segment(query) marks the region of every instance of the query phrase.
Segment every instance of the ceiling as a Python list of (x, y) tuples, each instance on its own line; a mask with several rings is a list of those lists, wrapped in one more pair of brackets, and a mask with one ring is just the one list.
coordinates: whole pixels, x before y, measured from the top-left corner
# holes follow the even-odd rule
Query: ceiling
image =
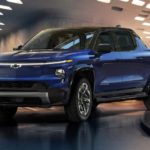
[[(22, 5), (11, 3), (6, 2), (6, 0), (0, 0), (0, 4), (12, 6), (13, 10), (0, 10), (0, 11), (4, 13), (4, 16), (0, 16), (0, 21), (5, 23), (5, 26), (0, 26), (4, 30), (0, 31), (0, 36), (1, 38), (8, 35), (10, 33), (22, 28), (26, 28), (31, 25), (36, 23), (49, 16), (58, 17), (65, 17), (72, 18), (76, 20), (83, 20), (81, 21), (91, 25), (108, 26), (112, 26), (121, 25), (122, 27), (126, 27), (134, 29), (138, 34), (140, 34), (147, 43), (150, 39), (146, 39), (145, 37), (149, 35), (144, 34), (143, 31), (150, 31), (150, 26), (143, 26), (141, 21), (137, 21), (133, 19), (140, 14), (143, 15), (148, 15), (146, 18), (145, 22), (150, 22), (150, 14), (148, 14), (141, 11), (144, 10), (150, 11), (150, 9), (145, 8), (145, 6), (139, 7), (141, 6), (131, 5), (131, 0), (128, 2), (122, 2), (119, 0), (114, 0), (109, 4), (99, 2), (95, 0), (22, 0), (24, 4)], [(113, 5), (114, 6), (115, 6), (123, 8), (123, 11), (116, 11), (112, 10)], [(150, 1), (148, 0), (142, 0), (146, 2), (147, 3), (145, 4), (150, 3)]]

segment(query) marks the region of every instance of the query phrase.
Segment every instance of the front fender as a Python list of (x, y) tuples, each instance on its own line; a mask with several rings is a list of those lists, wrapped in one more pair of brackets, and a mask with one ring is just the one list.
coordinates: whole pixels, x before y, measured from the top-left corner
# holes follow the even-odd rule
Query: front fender
[(85, 64), (80, 64), (82, 65), (78, 65), (73, 68), (73, 73), (70, 78), (70, 88), (72, 86), (74, 78), (78, 72), (83, 71), (88, 71), (88, 70), (93, 72), (95, 78), (95, 73), (93, 65), (89, 64), (91, 65)]
[(68, 97), (65, 101), (65, 105), (66, 104), (69, 102), (71, 94), (74, 81), (75, 77), (77, 74), (78, 73), (84, 71), (88, 71), (88, 70), (93, 72), (94, 76), (95, 79), (95, 72), (93, 66), (94, 65), (82, 64), (81, 65), (77, 65), (73, 67), (70, 75), (68, 79), (69, 84), (69, 88), (67, 89), (69, 89), (68, 93)]

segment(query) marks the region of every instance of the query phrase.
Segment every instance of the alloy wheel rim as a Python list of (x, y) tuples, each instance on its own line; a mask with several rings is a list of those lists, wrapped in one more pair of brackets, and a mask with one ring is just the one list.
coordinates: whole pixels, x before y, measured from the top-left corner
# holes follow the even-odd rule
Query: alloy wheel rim
[(84, 117), (86, 117), (89, 113), (91, 105), (91, 93), (89, 87), (87, 83), (82, 83), (78, 90), (78, 109), (80, 114)]

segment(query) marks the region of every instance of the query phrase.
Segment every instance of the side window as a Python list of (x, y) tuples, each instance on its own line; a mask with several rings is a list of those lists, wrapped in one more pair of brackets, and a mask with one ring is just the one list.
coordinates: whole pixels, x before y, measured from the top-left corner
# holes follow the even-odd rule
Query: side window
[(127, 51), (135, 49), (136, 46), (135, 45), (131, 36), (129, 32), (125, 31), (116, 31), (115, 34), (116, 50), (119, 51)]
[(95, 50), (97, 50), (99, 45), (102, 44), (108, 44), (112, 46), (113, 48), (114, 45), (113, 40), (110, 33), (108, 32), (104, 32), (100, 33), (100, 34), (97, 39), (96, 44)]
[(63, 49), (80, 49), (81, 44), (80, 37), (71, 33), (63, 33), (65, 34), (58, 35), (54, 38), (53, 45), (54, 48)]
[(94, 33), (86, 33), (85, 36), (86, 37), (85, 42), (85, 48), (89, 48), (90, 45), (94, 36)]

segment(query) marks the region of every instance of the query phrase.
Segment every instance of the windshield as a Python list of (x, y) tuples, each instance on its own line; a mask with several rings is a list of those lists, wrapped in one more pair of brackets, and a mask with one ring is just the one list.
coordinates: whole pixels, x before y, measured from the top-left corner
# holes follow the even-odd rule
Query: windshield
[(44, 49), (80, 49), (81, 44), (81, 40), (79, 36), (73, 33), (65, 32), (57, 32), (47, 31), (43, 31), (41, 32), (35, 36), (22, 47), (22, 50), (27, 50)]

